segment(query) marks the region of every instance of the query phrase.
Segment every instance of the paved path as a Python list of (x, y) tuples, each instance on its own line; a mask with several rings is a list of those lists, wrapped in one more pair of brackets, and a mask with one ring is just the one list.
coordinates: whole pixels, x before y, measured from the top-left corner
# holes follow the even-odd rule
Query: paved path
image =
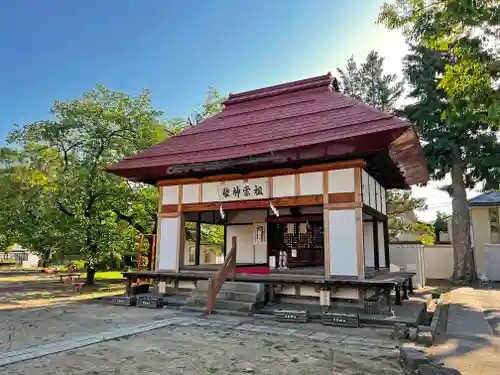
[(306, 324), (292, 329), (297, 325), (257, 320), (252, 318), (220, 316), (204, 316), (200, 313), (180, 313), (171, 317), (154, 322), (115, 329), (98, 333), (80, 336), (18, 350), (6, 351), (0, 354), (0, 367), (23, 361), (42, 357), (48, 355), (71, 350), (98, 343), (161, 328), (170, 326), (191, 327), (203, 327), (209, 330), (218, 329), (225, 329), (262, 334), (266, 334), (295, 337), (306, 340), (326, 342), (330, 344), (348, 347), (361, 347), (364, 352), (368, 352), (375, 356), (391, 354), (396, 355), (398, 342), (389, 338), (385, 339), (376, 334), (376, 328), (368, 332), (361, 329), (344, 329), (337, 327), (327, 327), (316, 324)]
[(492, 286), (487, 288), (476, 289), (468, 287), (457, 288), (451, 292), (446, 334), (439, 339), (439, 344), (429, 349), (429, 354), (434, 355), (448, 367), (457, 368), (464, 375), (500, 375), (500, 288)]

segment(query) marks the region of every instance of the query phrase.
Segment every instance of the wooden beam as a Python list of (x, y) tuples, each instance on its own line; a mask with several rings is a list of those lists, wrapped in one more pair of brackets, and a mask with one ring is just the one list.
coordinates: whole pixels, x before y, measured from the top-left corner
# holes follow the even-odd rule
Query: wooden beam
[[(277, 198), (273, 199), (253, 200), (249, 200), (229, 202), (221, 202), (199, 203), (186, 204), (182, 205), (182, 211), (185, 212), (212, 211), (217, 211), (222, 203), (225, 210), (237, 210), (254, 209), (269, 208), (269, 202), (272, 202), (275, 207), (282, 207), (286, 206), (290, 207), (301, 206), (306, 206), (323, 205), (323, 195), (309, 195), (311, 196)], [(168, 212), (172, 210), (172, 206), (178, 206), (176, 205), (162, 205), (162, 212)]]
[(319, 214), (315, 215), (307, 215), (295, 217), (288, 216), (272, 217), (267, 217), (265, 221), (267, 222), (278, 223), (286, 223), (307, 222), (305, 221), (314, 222), (320, 222), (324, 220), (323, 215)]
[(201, 240), (201, 213), (198, 213), (198, 215), (196, 225), (196, 233), (195, 252), (195, 265), (199, 265), (200, 263)]
[[(321, 194), (296, 197), (286, 197), (270, 199), (256, 200), (249, 200), (226, 202), (191, 203), (181, 205), (182, 212), (213, 211), (217, 211), (222, 203), (225, 210), (233, 210), (254, 209), (265, 208), (269, 207), (269, 202), (272, 202), (274, 206), (278, 207), (291, 206), (289, 207), (315, 205), (325, 205), (325, 208), (332, 209), (343, 209), (361, 207), (361, 203), (354, 203), (354, 193), (345, 192), (343, 193)], [(161, 213), (179, 212), (179, 205), (171, 204), (161, 206)]]
[(331, 203), (354, 203), (355, 201), (355, 193), (353, 192), (343, 192), (341, 193), (323, 194), (325, 198), (325, 194), (327, 198), (326, 200), (324, 197), (325, 201), (326, 204)]
[(361, 203), (351, 202), (347, 202), (345, 203), (329, 203), (325, 205), (324, 206), (325, 209), (334, 210), (342, 210), (359, 208), (363, 207)]
[(183, 192), (183, 186), (181, 185), (179, 185), (178, 190), (178, 212), (182, 212), (182, 208)]
[(387, 217), (383, 222), (384, 240), (385, 261), (385, 266), (386, 268), (390, 268), (390, 261), (389, 242), (388, 222), (388, 221)]
[(295, 196), (300, 196), (300, 175), (301, 174), (297, 173), (294, 175), (295, 187)]
[(162, 201), (163, 197), (162, 194), (163, 188), (161, 186), (157, 186), (158, 191), (159, 201), (157, 213), (160, 213), (162, 210)]
[[(162, 213), (161, 211), (158, 215), (159, 218), (173, 218), (181, 216), (181, 213), (176, 211), (174, 212), (163, 212), (163, 206), (162, 209)], [(172, 205), (175, 206), (177, 209), (177, 205)], [(171, 205), (166, 205), (169, 206), (173, 206)]]
[(358, 167), (354, 169), (354, 201), (360, 203), (362, 203), (361, 190), (361, 173), (362, 169)]
[(374, 217), (376, 217), (381, 221), (385, 220), (387, 217), (387, 216), (380, 212), (376, 210), (371, 207), (364, 205), (363, 206), (363, 212)]
[(201, 203), (203, 202), (203, 185), (201, 182), (199, 185), (199, 193), (198, 202)]
[(236, 173), (230, 174), (213, 175), (200, 178), (182, 178), (163, 180), (158, 181), (158, 186), (178, 185), (192, 183), (217, 182), (234, 180), (247, 179), (294, 174), (299, 173), (315, 172), (319, 171), (352, 168), (364, 168), (366, 164), (362, 159), (353, 159), (355, 160), (342, 161), (320, 164), (304, 166), (299, 168), (287, 168), (271, 169), (260, 171), (256, 171), (245, 174)]
[(268, 185), (269, 193), (268, 195), (271, 199), (273, 196), (273, 177), (268, 177)]

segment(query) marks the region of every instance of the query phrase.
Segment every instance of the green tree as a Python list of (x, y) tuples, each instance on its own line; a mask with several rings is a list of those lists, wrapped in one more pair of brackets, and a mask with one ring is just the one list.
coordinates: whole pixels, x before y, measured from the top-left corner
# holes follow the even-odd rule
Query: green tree
[[(137, 248), (138, 231), (152, 233), (155, 221), (150, 219), (155, 212), (156, 188), (132, 183), (104, 171), (105, 167), (163, 140), (168, 135), (165, 125), (158, 120), (161, 113), (152, 108), (149, 94), (146, 90), (136, 97), (108, 90), (99, 85), (95, 90), (84, 94), (82, 98), (65, 102), (55, 102), (52, 107), (53, 119), (36, 122), (14, 130), (9, 136), (8, 140), (22, 146), (28, 156), (25, 168), (32, 174), (40, 173), (42, 182), (33, 187), (43, 191), (41, 198), (34, 195), (25, 202), (32, 209), (42, 198), (44, 209), (35, 222), (50, 233), (43, 242), (63, 253), (81, 254), (87, 266), (87, 282), (92, 283), (96, 267), (104, 265), (110, 261), (119, 259), (124, 252)], [(26, 231), (27, 226), (21, 222), (21, 230)], [(34, 242), (30, 236), (22, 241)], [(30, 186), (24, 183), (23, 187)]]
[[(367, 56), (365, 60), (359, 68), (353, 57), (348, 60), (345, 69), (338, 69), (341, 85), (345, 94), (355, 99), (363, 102), (379, 110), (392, 113), (396, 111), (396, 102), (402, 97), (404, 83), (398, 78), (396, 74), (385, 74), (383, 65), (384, 59), (375, 51), (371, 51)], [(388, 222), (390, 238), (395, 239), (402, 233), (408, 233), (414, 230), (413, 226), (403, 219), (405, 214), (419, 210), (425, 209), (425, 200), (412, 198), (410, 191), (394, 190), (387, 191), (387, 213), (389, 218)]]
[(353, 57), (348, 60), (345, 69), (337, 69), (340, 75), (340, 80), (343, 88), (343, 92), (353, 98), (361, 101), (379, 110), (393, 113), (396, 103), (401, 97), (403, 93), (404, 82), (398, 78), (396, 74), (386, 74), (383, 67), (384, 59), (378, 52), (371, 50), (364, 61), (359, 68)]
[(441, 241), (440, 234), (443, 232), (448, 232), (448, 226), (447, 219), (448, 219), (450, 215), (445, 213), (441, 212), (438, 211), (436, 214), (436, 218), (433, 224), (434, 229), (436, 236), (436, 241), (439, 242)]
[(453, 280), (469, 282), (476, 278), (475, 264), (470, 235), (471, 220), (467, 202), (466, 187), (472, 188), (479, 182), (498, 187), (500, 172), (498, 165), (500, 150), (496, 133), (500, 123), (500, 93), (494, 83), (500, 76), (500, 52), (495, 42), (499, 38), (500, 12), (500, 2), (493, 0), (444, 0), (432, 2), (421, 0), (400, 0), (394, 3), (384, 4), (378, 20), (389, 28), (402, 30), (412, 49), (405, 62), (405, 72), (412, 89), (409, 96), (416, 101), (404, 109), (403, 114), (411, 121), (415, 123), (424, 142), (424, 151), (429, 163), (432, 177), (440, 181), (449, 172), (452, 182), (448, 189), (451, 195), (453, 212), (452, 219), (453, 229), (454, 265)]
[(213, 116), (223, 111), (224, 107), (223, 103), (225, 99), (215, 88), (209, 87), (206, 95), (205, 100), (201, 108), (195, 110), (191, 116), (189, 117), (187, 122), (189, 126), (194, 126), (205, 119)]
[(387, 211), (389, 235), (390, 239), (396, 240), (401, 233), (408, 233), (417, 230), (415, 224), (408, 221), (405, 217), (409, 214), (414, 214), (414, 211), (425, 210), (426, 208), (425, 199), (421, 198), (415, 198), (411, 197), (411, 191), (399, 190), (387, 190)]

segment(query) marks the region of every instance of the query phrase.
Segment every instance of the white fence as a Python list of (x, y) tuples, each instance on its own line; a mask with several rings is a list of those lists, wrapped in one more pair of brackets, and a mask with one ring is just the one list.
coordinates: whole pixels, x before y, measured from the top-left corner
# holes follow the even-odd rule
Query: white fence
[[(453, 248), (451, 244), (447, 245), (422, 245), (414, 243), (394, 243), (390, 245), (390, 263), (409, 272), (416, 272), (417, 276), (416, 284), (425, 285), (425, 280), (432, 279), (452, 279), (454, 262), (453, 257)], [(486, 277), (492, 281), (500, 281), (500, 244), (485, 244), (484, 249), (486, 266), (484, 272)]]
[(402, 244), (394, 243), (390, 245), (390, 263), (409, 272), (416, 272), (414, 280), (416, 286), (425, 286), (427, 279), (447, 279), (451, 278), (453, 271), (453, 249), (451, 245), (423, 245), (415, 243), (408, 243)]
[(492, 281), (500, 281), (500, 244), (485, 244), (484, 250), (485, 252), (486, 276)]

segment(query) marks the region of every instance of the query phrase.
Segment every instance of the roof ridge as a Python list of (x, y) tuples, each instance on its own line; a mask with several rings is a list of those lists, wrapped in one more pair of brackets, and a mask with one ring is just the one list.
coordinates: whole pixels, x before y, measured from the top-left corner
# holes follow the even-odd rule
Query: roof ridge
[(225, 100), (224, 105), (229, 105), (255, 99), (262, 98), (309, 88), (330, 84), (335, 79), (330, 72), (324, 75), (304, 79), (261, 88), (237, 93), (230, 93), (227, 100)]

